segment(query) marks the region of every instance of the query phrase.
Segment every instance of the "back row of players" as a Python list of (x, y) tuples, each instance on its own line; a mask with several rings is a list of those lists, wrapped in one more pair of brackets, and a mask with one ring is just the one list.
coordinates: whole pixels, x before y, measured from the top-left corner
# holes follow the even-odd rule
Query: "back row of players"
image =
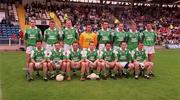
[[(145, 70), (144, 76), (149, 79), (152, 72), (152, 68), (153, 64), (152, 62), (153, 56), (155, 52), (154, 47), (156, 39), (156, 33), (153, 31), (151, 23), (148, 23), (145, 30), (141, 33), (137, 31), (136, 23), (132, 23), (129, 32), (125, 32), (123, 29), (123, 24), (120, 23), (115, 31), (113, 33), (108, 27), (109, 25), (107, 21), (102, 22), (102, 27), (97, 33), (91, 32), (91, 25), (89, 24), (86, 25), (86, 30), (79, 36), (75, 28), (72, 27), (71, 19), (66, 21), (66, 27), (62, 31), (56, 28), (55, 27), (55, 22), (50, 20), (49, 28), (45, 30), (43, 37), (40, 29), (35, 26), (35, 22), (33, 19), (30, 24), (31, 26), (26, 30), (24, 38), (25, 38), (27, 47), (26, 52), (26, 66), (28, 67), (28, 71), (29, 75), (28, 80), (33, 80), (33, 70), (38, 69), (43, 69), (44, 75), (44, 80), (48, 80), (47, 76), (53, 78), (55, 74), (56, 69), (62, 74), (66, 76), (67, 80), (71, 80), (71, 70), (75, 71), (76, 69), (80, 69), (81, 76), (80, 80), (85, 80), (88, 75), (94, 70), (96, 70), (96, 75), (101, 76), (96, 79), (104, 78), (105, 80), (109, 76), (114, 79), (116, 79), (116, 76), (122, 76), (123, 74), (127, 77), (129, 72), (130, 75), (134, 75), (135, 79), (138, 79), (141, 70)], [(42, 47), (42, 41), (46, 42), (45, 43), (45, 48)]]

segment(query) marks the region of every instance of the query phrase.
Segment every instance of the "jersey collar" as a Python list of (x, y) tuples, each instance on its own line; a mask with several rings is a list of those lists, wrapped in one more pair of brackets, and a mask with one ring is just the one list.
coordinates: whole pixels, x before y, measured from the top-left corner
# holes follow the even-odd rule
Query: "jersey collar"
[(30, 26), (30, 30), (31, 29), (37, 29), (37, 26), (36, 26), (33, 28)]
[(109, 28), (105, 31), (102, 27), (102, 31), (106, 32), (106, 31), (110, 31), (110, 29)]
[[(118, 27), (116, 30), (118, 32), (120, 32), (119, 29)], [(124, 32), (124, 30), (120, 31), (123, 32)]]
[[(61, 49), (57, 52), (61, 52), (62, 50), (62, 48), (59, 48)], [(55, 51), (56, 51), (55, 47), (54, 50)]]
[(153, 32), (155, 30), (152, 29), (149, 31), (147, 29), (144, 31), (148, 32)]
[(137, 33), (138, 31), (137, 30), (134, 32), (132, 32), (131, 28), (129, 31), (132, 33)]
[(49, 26), (48, 30), (52, 31), (56, 30), (57, 30), (55, 26), (54, 29), (55, 30), (52, 30)]
[[(69, 28), (66, 27), (65, 29), (68, 30)], [(72, 27), (71, 27), (70, 29), (75, 29)]]

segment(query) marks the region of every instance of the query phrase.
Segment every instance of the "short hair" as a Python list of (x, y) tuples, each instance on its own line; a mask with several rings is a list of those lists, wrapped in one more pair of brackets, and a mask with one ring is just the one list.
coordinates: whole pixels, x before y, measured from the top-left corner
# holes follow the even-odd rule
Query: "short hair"
[(110, 44), (111, 45), (113, 43), (109, 42), (106, 42), (105, 45)]
[(107, 20), (103, 20), (102, 23), (109, 23), (109, 21)]
[(92, 43), (95, 44), (93, 43), (95, 42), (91, 41), (90, 40), (89, 45)]
[(42, 40), (37, 40), (36, 43), (41, 42), (42, 44)]
[(144, 44), (143, 41), (139, 41), (138, 44), (139, 45), (140, 44)]
[(60, 42), (58, 41), (53, 44), (60, 44)]
[(126, 43), (127, 45), (126, 41), (121, 41), (121, 43), (119, 44)]
[(75, 43), (79, 44), (78, 40), (77, 40), (73, 42), (73, 44), (77, 44)]
[(49, 21), (49, 23), (56, 23), (54, 22), (56, 21), (53, 20)]

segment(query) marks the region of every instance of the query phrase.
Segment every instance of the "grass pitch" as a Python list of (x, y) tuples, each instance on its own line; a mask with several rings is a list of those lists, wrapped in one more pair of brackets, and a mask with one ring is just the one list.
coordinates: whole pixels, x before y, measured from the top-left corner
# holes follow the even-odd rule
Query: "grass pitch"
[(139, 80), (131, 79), (124, 79), (126, 78), (115, 80), (110, 80), (112, 79), (98, 81), (94, 80), (88, 81), (83, 82), (79, 81), (79, 77), (74, 78), (72, 81), (57, 82), (53, 80), (46, 82), (40, 79), (37, 79), (32, 82), (27, 82), (24, 71), (22, 69), (25, 64), (25, 52), (0, 52), (0, 77), (1, 87), (0, 91), (2, 91), (2, 97), (0, 93), (0, 96), (5, 100), (180, 100), (180, 50), (157, 50), (154, 62), (155, 66), (154, 68), (154, 72), (156, 76), (149, 80), (141, 78)]

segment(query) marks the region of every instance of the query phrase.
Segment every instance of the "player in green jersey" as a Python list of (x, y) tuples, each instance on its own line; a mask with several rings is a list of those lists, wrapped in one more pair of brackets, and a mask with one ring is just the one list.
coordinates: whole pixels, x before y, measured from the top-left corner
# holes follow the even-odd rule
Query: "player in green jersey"
[(134, 65), (132, 62), (132, 57), (130, 52), (127, 48), (127, 45), (125, 41), (122, 41), (121, 43), (121, 47), (122, 48), (118, 49), (117, 57), (116, 55), (117, 63), (116, 64), (118, 67), (118, 69), (120, 73), (120, 77), (122, 77), (122, 70), (123, 72), (126, 78), (127, 76), (128, 78), (128, 74), (130, 71), (131, 75), (133, 73)]
[(115, 30), (113, 34), (113, 48), (114, 50), (118, 50), (120, 45), (121, 45), (122, 40), (123, 41), (126, 41), (127, 35), (127, 34), (124, 30), (124, 26), (121, 22), (120, 24), (119, 22), (118, 29)]
[(65, 74), (65, 70), (66, 70), (65, 66), (60, 65), (62, 64), (63, 56), (63, 51), (64, 53), (63, 46), (63, 42), (62, 41), (60, 42), (56, 42), (54, 46), (56, 47), (50, 52), (48, 56), (49, 56), (47, 61), (48, 63), (48, 67), (50, 74), (51, 77), (49, 78), (54, 78), (56, 73), (57, 74), (58, 74), (61, 68), (61, 72), (60, 72), (63, 76)]
[[(117, 66), (115, 66), (116, 60), (115, 61), (116, 56), (115, 58), (115, 54), (113, 50), (112, 48), (111, 50), (111, 43), (109, 42), (108, 41), (105, 45), (105, 49), (103, 50), (102, 59), (104, 60), (105, 64), (105, 66), (102, 66), (101, 71), (102, 69), (105, 78), (108, 76), (106, 75), (110, 75), (111, 78), (116, 79), (115, 74), (117, 70)], [(106, 71), (108, 70), (112, 72), (111, 74)]]
[[(87, 69), (87, 71), (88, 73), (90, 68), (91, 72), (92, 73), (93, 73), (93, 69), (97, 70), (97, 72), (98, 76), (100, 72), (100, 68), (97, 68), (98, 62), (99, 61), (98, 57), (98, 53), (96, 49), (95, 50), (95, 45), (93, 41), (90, 41), (89, 46), (89, 48), (87, 50), (87, 58), (89, 63)], [(99, 80), (99, 77), (97, 77), (97, 80)]]
[(146, 30), (142, 32), (142, 40), (144, 44), (144, 47), (146, 51), (146, 53), (148, 56), (148, 61), (152, 62), (155, 51), (154, 47), (156, 40), (157, 35), (156, 32), (152, 29), (152, 25), (149, 21), (149, 23), (147, 23), (146, 28)]
[(62, 31), (63, 33), (61, 38), (64, 42), (64, 50), (66, 51), (70, 49), (74, 41), (75, 42), (77, 39), (78, 41), (79, 36), (76, 29), (73, 27), (72, 28), (72, 24), (71, 20), (66, 20), (66, 26)]
[(35, 48), (36, 44), (37, 39), (38, 40), (42, 40), (42, 34), (40, 29), (36, 27), (36, 23), (35, 20), (31, 20), (30, 25), (30, 27), (26, 29), (24, 37), (25, 40), (25, 44), (27, 48), (26, 49), (26, 66), (28, 69), (28, 65), (30, 61), (30, 54), (34, 46)]
[(46, 43), (46, 49), (48, 53), (52, 50), (54, 49), (54, 44), (60, 40), (60, 34), (59, 30), (55, 27), (55, 22), (54, 21), (50, 21), (49, 24), (50, 27), (49, 28), (45, 30), (44, 35), (44, 40)]
[(135, 70), (135, 79), (138, 79), (140, 71), (140, 69), (142, 69), (146, 71), (145, 73), (145, 77), (148, 79), (151, 77), (149, 75), (152, 70), (153, 64), (152, 62), (147, 61), (146, 51), (145, 53), (145, 51), (143, 42), (139, 42), (138, 45), (138, 46), (135, 50), (134, 49), (132, 53), (134, 62)]
[(37, 41), (36, 46), (31, 52), (31, 62), (29, 64), (29, 69), (28, 67), (29, 75), (29, 79), (28, 77), (29, 82), (31, 80), (33, 80), (33, 76), (32, 78), (33, 72), (35, 70), (41, 70), (42, 68), (44, 75), (44, 80), (47, 81), (48, 80), (47, 77), (47, 69), (48, 71), (46, 60), (46, 52), (44, 48), (42, 46), (42, 41)]
[(138, 41), (140, 41), (140, 32), (137, 31), (137, 27), (135, 23), (132, 23), (130, 27), (132, 29), (130, 29), (128, 33), (127, 31), (127, 41), (128, 49), (131, 51), (135, 49), (136, 47), (137, 49)]
[(104, 21), (102, 24), (102, 27), (99, 31), (98, 29), (97, 35), (99, 47), (99, 50), (101, 50), (105, 47), (105, 43), (107, 42), (111, 42), (112, 38), (112, 33), (110, 29), (109, 28), (108, 29), (109, 25), (108, 21)]

